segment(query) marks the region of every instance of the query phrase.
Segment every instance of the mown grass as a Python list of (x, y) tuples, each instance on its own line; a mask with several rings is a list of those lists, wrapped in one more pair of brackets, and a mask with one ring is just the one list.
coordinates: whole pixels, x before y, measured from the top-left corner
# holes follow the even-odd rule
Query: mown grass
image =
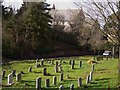
[[(98, 60), (98, 64), (95, 64), (95, 69), (93, 73), (93, 81), (87, 85), (86, 84), (86, 78), (89, 73), (92, 69), (92, 65), (91, 64), (87, 64), (87, 60), (91, 58), (91, 56), (85, 56), (81, 57), (77, 57), (59, 58), (52, 58), (48, 60), (54, 60), (60, 62), (61, 58), (66, 63), (62, 63), (63, 71), (64, 75), (64, 79), (61, 83), (59, 80), (60, 73), (55, 73), (54, 69), (54, 65), (49, 64), (51, 63), (46, 62), (43, 64), (45, 65), (38, 68), (35, 68), (35, 65), (36, 61), (34, 60), (15, 61), (8, 63), (10, 64), (4, 65), (3, 64), (3, 69), (7, 70), (6, 71), (6, 74), (4, 78), (2, 78), (3, 90), (13, 90), (11, 89), (18, 90), (23, 90), (25, 87), (30, 89), (27, 90), (33, 90), (35, 89), (36, 78), (41, 77), (42, 79), (42, 88), (45, 88), (45, 79), (49, 78), (50, 80), (50, 88), (47, 89), (53, 88), (51, 89), (53, 90), (57, 88), (61, 85), (64, 85), (65, 88), (69, 90), (70, 84), (74, 84), (74, 87), (78, 90), (78, 84), (77, 80), (80, 76), (82, 78), (82, 82), (83, 86), (81, 87), (80, 88), (84, 90), (93, 90), (93, 88), (108, 88), (108, 83), (110, 86), (110, 88), (116, 88), (118, 83), (118, 60), (116, 59), (112, 59), (106, 60), (106, 59), (99, 61)], [(22, 81), (17, 83), (14, 76), (13, 82), (15, 82), (16, 83), (11, 86), (8, 86), (7, 83), (7, 75), (13, 71), (11, 70), (16, 70), (18, 74), (21, 70), (22, 71), (26, 74), (22, 74)], [(75, 69), (71, 69), (69, 64), (69, 60), (75, 60)], [(48, 76), (43, 76), (42, 72), (44, 67), (48, 68), (47, 69), (47, 72), (51, 74)], [(55, 86), (52, 84), (53, 80), (53, 76), (57, 76), (57, 85)], [(82, 60), (82, 68), (79, 67), (79, 61)], [(28, 68), (31, 67), (32, 67), (32, 72), (28, 72)], [(69, 78), (65, 77), (69, 74)], [(26, 90), (28, 89), (24, 89)]]

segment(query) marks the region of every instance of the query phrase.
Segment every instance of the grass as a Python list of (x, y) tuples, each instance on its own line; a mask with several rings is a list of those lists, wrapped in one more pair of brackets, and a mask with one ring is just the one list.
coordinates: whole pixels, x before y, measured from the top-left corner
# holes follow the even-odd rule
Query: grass
[[(23, 90), (25, 87), (30, 89), (31, 87), (31, 90), (35, 90), (35, 88), (36, 78), (41, 77), (42, 79), (42, 87), (45, 88), (45, 79), (49, 78), (50, 80), (50, 88), (47, 89), (47, 90), (51, 88), (53, 90), (61, 85), (62, 85), (69, 90), (70, 84), (74, 84), (74, 87), (78, 90), (78, 84), (77, 80), (80, 76), (82, 78), (82, 82), (83, 86), (82, 85), (81, 90), (83, 89), (84, 90), (87, 88), (87, 90), (93, 90), (93, 88), (108, 88), (108, 83), (110, 86), (110, 88), (116, 88), (118, 84), (118, 73), (117, 75), (118, 69), (117, 71), (118, 64), (118, 60), (116, 59), (112, 59), (106, 60), (106, 59), (99, 61), (98, 60), (98, 64), (95, 64), (95, 69), (93, 73), (93, 81), (90, 83), (86, 85), (86, 78), (89, 73), (92, 69), (92, 65), (91, 64), (87, 64), (87, 60), (91, 58), (91, 56), (85, 56), (81, 57), (76, 57), (58, 58), (52, 58), (48, 60), (54, 60), (60, 62), (61, 59), (67, 63), (62, 63), (63, 71), (64, 75), (64, 79), (61, 83), (59, 80), (60, 73), (55, 73), (54, 69), (54, 65), (52, 65), (49, 63), (45, 62), (44, 64), (45, 65), (38, 68), (35, 68), (35, 65), (36, 61), (34, 60), (15, 61), (13, 61), (6, 65), (3, 65), (3, 69), (7, 70), (6, 71), (6, 74), (4, 78), (2, 78), (3, 90), (13, 90), (11, 89), (18, 90)], [(7, 83), (7, 75), (13, 71), (11, 70), (16, 70), (17, 74), (18, 73), (21, 71), (25, 72), (25, 74), (22, 74), (22, 81), (17, 83), (14, 76), (13, 82), (15, 82), (16, 83), (11, 86), (8, 86)], [(75, 69), (71, 69), (69, 64), (69, 60), (75, 60)], [(47, 68), (47, 72), (51, 74), (48, 76), (43, 76), (42, 71), (45, 66)], [(52, 83), (53, 79), (53, 76), (57, 76), (57, 84), (55, 87)], [(82, 68), (79, 67), (79, 61), (82, 60)], [(28, 72), (28, 68), (31, 67), (32, 67), (32, 72)], [(65, 77), (69, 74), (69, 78)], [(26, 87), (25, 85), (26, 83)], [(27, 90), (26, 88), (25, 90)], [(67, 90), (66, 88), (65, 90)], [(17, 89), (14, 89), (15, 88)]]

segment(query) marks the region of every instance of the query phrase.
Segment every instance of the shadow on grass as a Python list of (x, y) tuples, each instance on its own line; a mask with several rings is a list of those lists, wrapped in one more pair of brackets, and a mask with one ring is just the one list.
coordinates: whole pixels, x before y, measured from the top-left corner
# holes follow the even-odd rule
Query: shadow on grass
[(95, 79), (95, 81), (99, 81), (108, 80), (111, 78), (103, 78), (99, 79)]

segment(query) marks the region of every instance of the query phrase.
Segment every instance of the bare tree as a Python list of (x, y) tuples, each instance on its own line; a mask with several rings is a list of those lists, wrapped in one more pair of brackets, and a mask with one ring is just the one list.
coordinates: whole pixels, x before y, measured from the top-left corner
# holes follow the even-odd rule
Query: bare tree
[[(80, 6), (84, 7), (84, 12), (87, 18), (88, 16), (91, 20), (96, 21), (96, 18), (100, 23), (100, 25), (101, 29), (100, 29), (103, 34), (106, 35), (107, 38), (109, 42), (111, 42), (113, 45), (118, 47), (119, 49), (119, 63), (117, 64), (119, 64), (118, 68), (119, 66), (119, 71), (118, 71), (120, 75), (120, 23), (119, 25), (120, 17), (120, 1), (116, 0), (113, 1), (109, 0), (99, 1), (91, 0), (87, 0), (87, 2), (85, 2), (85, 1), (81, 3), (82, 2), (74, 2), (77, 7), (80, 8), (82, 7)], [(87, 22), (90, 24), (92, 23)]]

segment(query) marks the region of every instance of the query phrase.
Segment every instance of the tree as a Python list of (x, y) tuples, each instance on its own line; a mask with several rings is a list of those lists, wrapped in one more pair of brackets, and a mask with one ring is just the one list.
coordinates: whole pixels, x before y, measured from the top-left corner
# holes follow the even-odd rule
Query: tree
[[(78, 6), (82, 6), (81, 5), (85, 7), (86, 11), (85, 10), (84, 12), (88, 18), (89, 17), (91, 20), (95, 21), (97, 19), (101, 24), (100, 23), (101, 30), (106, 37), (107, 37), (109, 42), (110, 42), (114, 45), (118, 47), (119, 47), (119, 64), (118, 62), (119, 66), (118, 65), (119, 69), (119, 75), (120, 73), (120, 27), (119, 23), (120, 19), (120, 1), (117, 1), (117, 0), (113, 2), (112, 2), (109, 0), (105, 0), (105, 2), (99, 1), (100, 2), (96, 2), (93, 0), (92, 1), (86, 2), (83, 4), (79, 3), (81, 2), (76, 2), (74, 3)], [(87, 12), (85, 12), (88, 10), (89, 8), (89, 11)]]

